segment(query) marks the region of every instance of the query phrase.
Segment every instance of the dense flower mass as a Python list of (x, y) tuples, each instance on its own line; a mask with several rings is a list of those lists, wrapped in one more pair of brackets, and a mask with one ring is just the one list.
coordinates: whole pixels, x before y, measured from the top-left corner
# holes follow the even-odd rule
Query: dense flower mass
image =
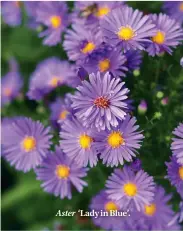
[(106, 186), (107, 187), (106, 191), (110, 199), (112, 199), (116, 201), (119, 205), (121, 209), (137, 209), (138, 211), (142, 211), (145, 205), (149, 205), (152, 201), (154, 197), (154, 193), (155, 185), (153, 179), (153, 177), (150, 177), (147, 173), (142, 170), (141, 170), (136, 173), (133, 172), (128, 166), (124, 166), (122, 170), (120, 169), (115, 169), (114, 171), (107, 181)]
[[(183, 2), (139, 2), (109, 1), (3, 1), (1, 5), (2, 28), (2, 56), (1, 105), (1, 143), (2, 171), (5, 176), (2, 186), (2, 211), (16, 207), (16, 215), (12, 222), (3, 218), (3, 230), (10, 230), (14, 227), (26, 230), (34, 229), (44, 222), (45, 231), (52, 227), (56, 230), (66, 230), (75, 229), (119, 231), (129, 230), (134, 231), (165, 231), (182, 230), (183, 217), (183, 141), (182, 69), (183, 63), (182, 51), (183, 33)], [(62, 218), (56, 226), (51, 225), (54, 216)], [(30, 216), (25, 216), (28, 204)], [(10, 169), (7, 163), (15, 168)], [(12, 216), (12, 212), (6, 216)]]
[(96, 165), (98, 160), (98, 157), (97, 152), (94, 145), (95, 139), (95, 129), (91, 128), (91, 129), (85, 128), (81, 122), (75, 118), (73, 117), (70, 119), (66, 119), (61, 128), (60, 136), (62, 140), (60, 141), (61, 147), (68, 157), (76, 161), (76, 163), (80, 166), (87, 166), (89, 162), (90, 167), (92, 167)]
[(126, 88), (123, 88), (125, 82), (121, 82), (119, 78), (115, 79), (116, 78), (111, 78), (111, 74), (107, 73), (103, 75), (98, 72), (97, 75), (93, 74), (89, 74), (89, 82), (84, 80), (82, 84), (77, 88), (78, 90), (73, 97), (73, 102), (72, 107), (78, 111), (75, 113), (76, 117), (82, 121), (84, 126), (89, 127), (95, 127), (99, 130), (105, 130), (106, 128), (111, 129), (111, 125), (115, 127), (119, 124), (118, 120), (123, 120), (126, 114), (125, 109), (127, 109), (127, 104), (125, 101), (127, 98), (127, 93), (130, 91)]
[(87, 175), (87, 169), (78, 167), (76, 163), (72, 161), (62, 152), (58, 146), (57, 145), (55, 152), (55, 154), (51, 153), (45, 158), (40, 167), (35, 170), (36, 171), (37, 179), (43, 181), (42, 185), (41, 185), (46, 192), (54, 194), (56, 196), (60, 196), (61, 200), (62, 199), (66, 197), (69, 199), (73, 198), (72, 197), (71, 186), (72, 185), (78, 190), (76, 191), (82, 192), (84, 186), (87, 186), (87, 183), (81, 179)]
[(143, 13), (137, 10), (134, 11), (131, 7), (123, 6), (125, 7), (118, 8), (114, 10), (106, 17), (102, 20), (101, 25), (105, 41), (111, 44), (112, 45), (117, 46), (119, 45), (125, 51), (132, 49), (130, 50), (137, 50), (135, 49), (145, 50), (144, 43), (146, 42), (150, 42), (150, 37), (154, 36), (156, 32), (155, 26), (150, 19), (149, 16), (143, 16)]
[(177, 162), (183, 165), (183, 123), (180, 123), (178, 127), (173, 131), (173, 133), (176, 137), (177, 138), (173, 138), (173, 141), (171, 145), (171, 148), (173, 152), (173, 155), (176, 156), (177, 160)]
[(143, 135), (138, 131), (136, 130), (140, 127), (137, 125), (135, 125), (136, 121), (135, 117), (131, 118), (128, 114), (123, 121), (119, 123), (119, 125), (115, 128), (111, 128), (111, 130), (106, 130), (96, 134), (95, 138), (96, 142), (96, 149), (101, 153), (100, 157), (107, 166), (118, 166), (119, 164), (123, 165), (124, 164), (124, 160), (129, 161), (127, 162), (132, 161), (132, 157), (136, 156), (137, 149), (139, 149), (140, 148), (143, 137)]
[(52, 137), (52, 135), (48, 133), (50, 132), (50, 128), (45, 128), (41, 122), (37, 121), (33, 121), (32, 119), (24, 117), (19, 118), (8, 121), (10, 122), (7, 129), (3, 129), (4, 134), (3, 149), (3, 154), (8, 162), (9, 161), (11, 165), (15, 165), (16, 170), (21, 170), (25, 172), (29, 171), (30, 169), (34, 168), (40, 164), (45, 156), (46, 156), (51, 144), (50, 140)]
[(183, 38), (183, 31), (181, 27), (175, 20), (164, 14), (160, 13), (159, 15), (154, 14), (150, 16), (153, 22), (156, 26), (157, 32), (156, 30), (156, 34), (152, 37), (152, 43), (149, 43), (147, 50), (149, 53), (149, 54), (153, 56), (160, 53), (165, 51), (171, 54), (173, 52), (172, 51), (171, 47), (175, 47), (174, 48), (182, 42)]

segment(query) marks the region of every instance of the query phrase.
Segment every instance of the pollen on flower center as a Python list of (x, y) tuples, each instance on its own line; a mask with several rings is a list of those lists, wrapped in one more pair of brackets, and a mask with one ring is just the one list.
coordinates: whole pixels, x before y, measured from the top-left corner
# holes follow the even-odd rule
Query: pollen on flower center
[(95, 48), (95, 44), (91, 42), (90, 42), (86, 43), (86, 45), (80, 50), (85, 54), (92, 52)]
[(81, 148), (86, 149), (90, 148), (91, 144), (93, 141), (93, 139), (89, 136), (85, 134), (84, 134), (79, 137), (79, 141)]
[(108, 137), (108, 138), (107, 140), (109, 145), (113, 148), (117, 148), (125, 143), (121, 133), (118, 131), (112, 131)]
[(61, 24), (61, 20), (62, 21), (60, 16), (52, 16), (50, 19), (52, 27), (56, 29), (56, 28), (60, 27)]
[(27, 152), (29, 152), (33, 150), (36, 146), (36, 142), (35, 138), (31, 136), (28, 136), (23, 140), (22, 145), (23, 149)]
[(179, 169), (179, 175), (182, 180), (183, 180), (183, 167), (182, 165)]
[(70, 168), (68, 166), (64, 165), (57, 165), (56, 168), (56, 173), (57, 177), (61, 179), (66, 178), (64, 179), (68, 178), (68, 177), (70, 173)]
[(5, 88), (3, 91), (4, 95), (6, 96), (10, 96), (12, 92), (10, 88)]
[(117, 33), (118, 37), (123, 40), (128, 40), (132, 39), (135, 35), (135, 33), (133, 29), (129, 26), (123, 27), (125, 26), (122, 26)]
[(109, 212), (114, 210), (118, 210), (118, 207), (114, 202), (110, 201), (106, 203), (105, 206), (105, 210)]
[(102, 96), (97, 98), (94, 100), (94, 105), (100, 108), (104, 108), (104, 109), (109, 107), (110, 102), (109, 101), (106, 97)]
[(152, 36), (152, 41), (158, 44), (160, 44), (160, 45), (164, 43), (165, 39), (165, 33), (160, 31), (159, 30), (153, 38)]
[(105, 59), (99, 62), (99, 68), (100, 72), (104, 72), (108, 70), (110, 66), (110, 60), (109, 59)]
[(64, 110), (60, 113), (59, 118), (59, 119), (63, 120), (66, 119), (66, 118), (69, 113), (67, 110)]
[(180, 11), (182, 11), (183, 13), (183, 2), (181, 2), (179, 7)]
[(97, 17), (103, 17), (103, 16), (108, 14), (110, 12), (110, 8), (106, 6), (99, 8), (96, 14)]
[(153, 216), (156, 211), (156, 206), (153, 202), (153, 204), (147, 205), (145, 205), (145, 214), (149, 216)]
[(56, 77), (54, 77), (50, 80), (49, 85), (53, 87), (57, 87), (60, 82), (60, 78)]
[(124, 183), (123, 189), (126, 195), (131, 196), (129, 197), (134, 197), (137, 193), (137, 187), (134, 183), (130, 182), (129, 182), (125, 184)]

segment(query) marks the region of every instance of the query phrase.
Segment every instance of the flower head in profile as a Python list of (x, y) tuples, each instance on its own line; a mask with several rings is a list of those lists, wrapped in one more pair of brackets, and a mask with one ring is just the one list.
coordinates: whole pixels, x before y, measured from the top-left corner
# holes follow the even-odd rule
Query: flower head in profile
[(56, 88), (60, 86), (65, 84), (70, 86), (70, 80), (72, 83), (75, 76), (75, 68), (66, 61), (63, 61), (55, 57), (51, 57), (43, 61), (37, 65), (36, 69), (32, 75), (30, 79), (30, 81), (29, 90), (27, 94), (30, 99), (38, 100), (42, 99), (45, 95), (49, 93)]
[(37, 13), (36, 15), (38, 5), (39, 3), (39, 1), (24, 1), (24, 5), (26, 13), (28, 17), (28, 26), (32, 29), (37, 29), (40, 25), (40, 23), (36, 22), (36, 17)]
[(104, 74), (108, 72), (114, 77), (116, 77), (125, 76), (125, 72), (129, 71), (128, 70), (128, 69), (125, 65), (126, 61), (126, 57), (123, 55), (122, 54), (121, 50), (112, 48), (111, 46), (104, 44), (103, 44), (90, 55), (85, 61), (84, 65), (83, 65), (88, 72), (89, 73), (95, 73), (100, 72)]
[(130, 115), (127, 115), (124, 120), (119, 122), (119, 124), (116, 128), (112, 126), (111, 130), (107, 130), (103, 131), (100, 132), (95, 135), (96, 145), (95, 143), (96, 148), (99, 152), (101, 154), (100, 157), (103, 161), (103, 163), (108, 165), (112, 167), (124, 164), (124, 160), (130, 162), (132, 161), (132, 157), (135, 157), (138, 149), (140, 148), (142, 140), (144, 137), (139, 130), (138, 132), (139, 125), (135, 125), (136, 121), (136, 118), (134, 117), (131, 118)]
[(99, 130), (105, 130), (106, 128), (111, 129), (111, 126), (117, 127), (119, 123), (119, 120), (123, 120), (126, 114), (127, 105), (126, 101), (129, 90), (123, 87), (125, 83), (120, 81), (120, 78), (111, 78), (111, 75), (109, 73), (101, 74), (98, 71), (97, 75), (93, 74), (89, 74), (89, 82), (85, 80), (81, 83), (83, 84), (76, 88), (78, 90), (72, 98), (73, 102), (72, 107), (77, 111), (75, 114), (78, 119), (82, 121), (83, 125), (87, 127), (95, 127)]
[(80, 168), (75, 162), (71, 160), (61, 151), (60, 147), (56, 146), (56, 148), (55, 153), (49, 153), (49, 155), (45, 158), (40, 167), (35, 170), (37, 177), (36, 179), (42, 181), (41, 187), (45, 190), (43, 191), (56, 195), (54, 196), (58, 196), (62, 199), (66, 197), (69, 199), (73, 198), (72, 197), (71, 186), (74, 186), (80, 194), (83, 190), (83, 186), (87, 186), (87, 183), (81, 179), (87, 175), (87, 169), (85, 168)]
[(142, 170), (141, 170), (136, 173), (133, 172), (130, 167), (126, 166), (124, 166), (122, 170), (120, 169), (115, 169), (111, 176), (108, 179), (106, 185), (107, 189), (106, 190), (107, 193), (109, 198), (115, 200), (119, 205), (121, 209), (137, 209), (138, 211), (142, 211), (144, 207), (145, 204), (150, 205), (154, 198), (154, 193), (155, 185), (152, 177)]
[(1, 84), (1, 94), (2, 106), (8, 103), (9, 103), (18, 96), (23, 85), (23, 81), (18, 69), (18, 65), (16, 61), (13, 59), (12, 58), (9, 62), (9, 71), (6, 75), (2, 77)]
[(119, 45), (124, 51), (130, 50), (134, 50), (138, 49), (141, 50), (145, 50), (144, 42), (150, 42), (150, 37), (154, 36), (155, 32), (156, 32), (155, 27), (155, 26), (149, 18), (149, 16), (143, 16), (143, 13), (137, 10), (134, 11), (131, 7), (125, 6), (113, 10), (109, 15), (102, 19), (101, 24), (101, 28), (104, 36), (104, 40), (108, 43), (116, 47), (117, 46)]
[(6, 159), (10, 164), (15, 166), (16, 169), (26, 172), (33, 168), (34, 168), (40, 164), (45, 156), (46, 156), (51, 144), (50, 140), (52, 137), (52, 135), (48, 133), (51, 131), (49, 127), (45, 128), (41, 122), (37, 121), (33, 121), (31, 118), (21, 117), (10, 121), (10, 125), (6, 128), (8, 129), (3, 129), (3, 152)]
[(45, 2), (41, 1), (37, 6), (36, 13), (36, 22), (41, 24), (47, 27), (47, 29), (40, 33), (39, 36), (41, 37), (45, 37), (43, 44), (51, 46), (58, 44), (61, 40), (62, 33), (66, 28), (69, 24), (68, 11), (67, 4), (64, 2), (49, 1)]
[(183, 23), (183, 2), (181, 1), (165, 1), (163, 4), (163, 8), (164, 12), (172, 18), (173, 18), (177, 21), (181, 23)]
[(102, 42), (102, 37), (100, 31), (97, 27), (93, 29), (89, 28), (83, 24), (75, 23), (72, 25), (72, 29), (67, 30), (65, 35), (65, 39), (63, 43), (63, 46), (69, 58), (69, 60), (76, 61), (79, 63), (82, 63), (84, 59), (90, 55), (93, 51), (99, 47)]
[(3, 21), (10, 26), (14, 27), (20, 25), (22, 21), (22, 17), (21, 6), (20, 7), (21, 1), (2, 1), (1, 4), (2, 9), (1, 9)]
[(72, 95), (69, 93), (67, 93), (64, 98), (58, 97), (50, 106), (51, 114), (50, 118), (54, 126), (58, 126), (58, 124), (62, 124), (66, 119), (67, 118), (71, 116), (73, 112), (73, 109), (71, 107), (72, 100), (71, 99)]
[(177, 162), (182, 165), (183, 165), (183, 123), (180, 123), (177, 128), (175, 128), (174, 132), (173, 130), (173, 134), (177, 137), (172, 139), (174, 140), (173, 141), (171, 145), (171, 150), (173, 151), (173, 155), (177, 158)]
[(94, 135), (96, 131), (94, 130), (96, 129), (89, 129), (83, 126), (83, 124), (78, 120), (74, 117), (68, 119), (67, 118), (61, 127), (60, 137), (61, 139), (60, 143), (61, 147), (68, 157), (76, 162), (79, 166), (83, 166), (86, 167), (89, 163), (90, 167), (96, 166), (98, 159), (98, 154), (94, 146), (95, 139)]
[(164, 14), (160, 13), (159, 15), (155, 14), (151, 15), (151, 18), (153, 22), (156, 26), (156, 34), (151, 38), (152, 42), (153, 43), (148, 43), (147, 49), (148, 53), (152, 56), (160, 54), (160, 53), (165, 51), (169, 53), (170, 54), (172, 53), (172, 49), (170, 48), (174, 48), (178, 45), (182, 43), (181, 42), (183, 39), (183, 31), (181, 27), (177, 22), (176, 20), (172, 19), (168, 16)]
[(183, 197), (183, 189), (182, 191), (183, 187), (183, 165), (178, 163), (177, 164), (177, 160), (175, 156), (173, 156), (172, 158), (171, 156), (171, 160), (170, 162), (166, 162), (167, 170), (167, 174), (166, 179), (167, 177), (170, 181), (171, 185), (175, 186), (176, 188), (178, 193)]
[(137, 50), (130, 50), (122, 54), (125, 56), (126, 60), (125, 65), (128, 69), (128, 71), (132, 72), (132, 71), (140, 69), (140, 66), (142, 62), (142, 55), (141, 51)]
[[(95, 210), (93, 211), (99, 212), (99, 216), (96, 218), (92, 217), (92, 220), (94, 224), (102, 229), (107, 230), (125, 230), (124, 225), (124, 223), (125, 217), (117, 216), (112, 216), (112, 214), (110, 214), (110, 211), (121, 211), (116, 201), (109, 199), (108, 196), (104, 190), (102, 190), (96, 195), (92, 198), (90, 205), (90, 210)], [(108, 216), (101, 216), (101, 210), (103, 213), (106, 212), (108, 213)]]

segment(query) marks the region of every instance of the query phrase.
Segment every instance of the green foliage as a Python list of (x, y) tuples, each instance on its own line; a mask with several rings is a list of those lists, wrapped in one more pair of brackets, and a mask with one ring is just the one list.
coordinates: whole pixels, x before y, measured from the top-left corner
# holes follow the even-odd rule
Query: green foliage
[[(144, 53), (143, 64), (139, 72), (129, 75), (125, 80), (131, 93), (130, 96), (134, 101), (135, 110), (134, 114), (137, 118), (138, 123), (144, 131), (145, 139), (139, 156), (142, 161), (144, 170), (154, 177), (156, 182), (164, 186), (167, 192), (171, 192), (174, 196), (172, 202), (175, 210), (177, 210), (180, 199), (176, 191), (164, 177), (166, 174), (165, 161), (168, 161), (171, 154), (170, 147), (172, 131), (182, 119), (183, 111), (182, 98), (183, 100), (183, 72), (180, 66), (180, 60), (183, 53), (183, 47), (178, 47), (174, 52), (172, 56), (165, 54), (162, 56), (153, 58)], [(34, 172), (25, 174), (16, 171), (2, 159), (2, 173), (3, 177), (2, 190), (2, 229), (7, 230), (39, 230), (45, 227), (53, 227), (54, 220), (62, 223), (65, 229), (74, 230), (96, 229), (90, 221), (82, 221), (76, 217), (56, 218), (55, 215), (58, 209), (76, 211), (80, 209), (88, 210), (88, 206), (91, 198), (103, 188), (106, 180), (112, 171), (112, 169), (106, 167), (100, 162), (97, 166), (90, 170), (86, 179), (88, 186), (81, 195), (74, 190), (72, 200), (62, 200), (46, 193), (40, 188), (40, 182), (36, 181)], [(38, 38), (37, 33), (27, 28), (25, 17), (24, 24), (19, 27), (10, 28), (2, 23), (2, 75), (8, 71), (7, 62), (10, 57), (14, 56), (20, 64), (20, 70), (25, 81), (24, 92), (26, 94), (28, 87), (28, 82), (30, 75), (41, 60), (51, 56), (57, 56), (65, 60), (66, 56), (61, 45), (54, 47), (42, 46), (42, 40)], [(46, 101), (37, 103), (24, 98), (16, 100), (2, 109), (2, 117), (11, 116), (22, 115), (31, 117), (40, 120), (46, 125), (50, 124), (49, 117), (49, 111)], [(129, 2), (133, 7), (150, 12), (160, 12), (161, 2)], [(145, 115), (138, 114), (137, 108), (141, 99), (145, 99), (148, 105), (148, 109)], [(62, 95), (71, 89), (61, 87), (55, 94)], [(161, 105), (162, 94), (170, 99), (167, 105)], [(55, 132), (54, 142), (58, 143), (58, 132)], [(52, 94), (53, 99), (55, 93)]]

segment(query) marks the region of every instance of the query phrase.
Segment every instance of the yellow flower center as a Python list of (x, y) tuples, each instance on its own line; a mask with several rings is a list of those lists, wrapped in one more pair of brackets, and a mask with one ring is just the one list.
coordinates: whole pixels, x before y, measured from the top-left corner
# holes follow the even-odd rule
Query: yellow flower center
[(65, 178), (69, 178), (68, 177), (70, 173), (70, 168), (64, 165), (57, 165), (56, 168), (56, 173), (57, 177), (61, 179)]
[(87, 149), (90, 148), (91, 144), (93, 141), (93, 139), (89, 136), (85, 134), (84, 134), (80, 136), (79, 141), (80, 145), (83, 149)]
[(108, 70), (110, 66), (110, 62), (109, 59), (105, 59), (99, 62), (99, 68), (100, 72), (104, 72)]
[(183, 2), (181, 3), (180, 4), (179, 9), (181, 9), (179, 10), (183, 12)]
[(182, 165), (179, 169), (179, 175), (182, 181), (183, 179), (183, 167)]
[(129, 182), (125, 184), (124, 183), (123, 189), (126, 195), (131, 196), (129, 197), (134, 197), (137, 193), (137, 187), (134, 183), (130, 182)]
[(152, 41), (158, 44), (160, 44), (160, 45), (164, 43), (165, 39), (165, 33), (160, 31), (159, 30), (153, 38), (152, 36)]
[(54, 77), (50, 80), (49, 85), (55, 88), (56, 87), (57, 87), (61, 80), (59, 79), (61, 78), (55, 77)]
[(153, 216), (156, 211), (156, 205), (155, 204), (151, 204), (149, 205), (145, 205), (145, 214), (149, 216)]
[(112, 131), (108, 137), (108, 138), (107, 140), (109, 145), (113, 148), (117, 148), (123, 144), (125, 143), (123, 138), (120, 132), (118, 131)]
[(3, 91), (4, 95), (8, 97), (9, 96), (11, 95), (12, 91), (10, 88), (5, 88)]
[(135, 33), (133, 29), (129, 26), (123, 27), (125, 26), (121, 27), (117, 34), (120, 39), (124, 40), (128, 40), (132, 39), (135, 35)]
[(59, 119), (63, 120), (66, 119), (66, 118), (69, 113), (67, 110), (65, 110), (61, 112), (59, 116)]
[(91, 42), (88, 42), (85, 46), (81, 51), (85, 54), (92, 52), (95, 48), (95, 44)]
[(60, 26), (62, 22), (61, 17), (59, 16), (52, 16), (50, 19), (52, 27), (56, 29), (56, 28), (60, 27)]
[(105, 206), (105, 210), (108, 212), (115, 210), (118, 210), (118, 207), (114, 202), (110, 201), (106, 203)]
[(97, 17), (103, 17), (103, 16), (108, 14), (110, 12), (110, 8), (106, 6), (99, 8), (96, 14)]
[(36, 146), (36, 141), (34, 137), (28, 136), (23, 140), (22, 145), (23, 149), (27, 152), (29, 152), (33, 150)]

